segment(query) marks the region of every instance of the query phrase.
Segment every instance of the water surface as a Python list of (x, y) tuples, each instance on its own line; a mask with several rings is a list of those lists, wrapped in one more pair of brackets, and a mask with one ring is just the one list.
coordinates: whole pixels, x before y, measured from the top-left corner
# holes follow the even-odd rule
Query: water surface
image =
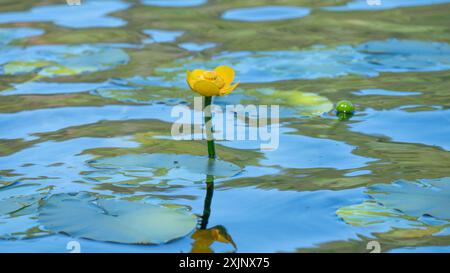
[[(382, 1), (380, 6), (369, 6), (366, 1), (283, 1), (283, 5), (274, 5), (273, 1), (229, 1), (177, 0), (165, 1), (85, 0), (80, 7), (32, 0), (0, 7), (0, 213), (0, 252), (70, 252), (70, 241), (78, 241), (83, 252), (366, 252), (368, 241), (380, 242), (382, 252), (449, 252), (450, 240), (448, 208), (450, 151), (450, 105), (449, 88), (450, 66), (449, 1)], [(171, 137), (171, 125), (178, 117), (170, 115), (174, 105), (183, 104), (193, 116), (194, 93), (189, 91), (185, 79), (186, 69), (213, 68), (219, 65), (229, 65), (235, 68), (240, 85), (231, 95), (215, 98), (214, 103), (222, 108), (233, 104), (280, 105), (280, 121), (259, 128), (279, 131), (279, 146), (273, 150), (260, 150), (262, 142), (227, 138), (217, 141), (218, 161), (212, 162), (207, 159), (205, 142), (201, 140), (176, 140)], [(141, 234), (126, 231), (97, 215), (91, 208), (105, 201), (131, 225), (166, 217), (168, 229), (182, 232), (149, 245), (103, 242), (98, 234), (137, 239)], [(63, 196), (78, 204), (77, 213), (93, 216), (94, 239), (81, 238), (80, 226), (63, 216), (68, 204), (51, 201)], [(333, 104), (342, 99), (352, 100), (357, 109), (353, 116), (336, 116)], [(127, 208), (143, 209), (156, 208), (157, 213), (135, 218)], [(183, 214), (199, 224), (190, 226), (173, 216)], [(239, 120), (233, 128), (250, 131), (248, 121)], [(220, 240), (214, 240), (207, 234), (220, 234)], [(146, 230), (153, 239), (158, 230)], [(214, 189), (205, 182), (214, 179)], [(201, 117), (193, 123), (201, 124)]]
[(229, 20), (246, 21), (253, 22), (264, 21), (283, 20), (303, 17), (306, 16), (310, 13), (310, 9), (301, 7), (289, 6), (262, 6), (260, 7), (253, 7), (237, 9), (227, 10), (222, 16), (223, 19)]

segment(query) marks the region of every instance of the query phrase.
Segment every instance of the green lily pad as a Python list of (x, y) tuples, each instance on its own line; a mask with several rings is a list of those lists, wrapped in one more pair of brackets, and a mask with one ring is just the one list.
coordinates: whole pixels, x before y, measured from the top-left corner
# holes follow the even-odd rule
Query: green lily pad
[(2, 71), (0, 74), (13, 75), (21, 74), (38, 73), (39, 77), (49, 77), (68, 76), (102, 71), (114, 68), (117, 66), (125, 64), (129, 61), (129, 56), (123, 49), (99, 45), (89, 45), (73, 45), (69, 46), (61, 45), (43, 45), (17, 48), (19, 47), (10, 46), (4, 49), (5, 55), (0, 61)]
[[(327, 98), (314, 93), (304, 92), (297, 90), (277, 90), (270, 88), (259, 88), (261, 89), (249, 90), (245, 90), (245, 95), (257, 98), (257, 103), (263, 105), (268, 105), (277, 104), (288, 107), (294, 108), (298, 114), (305, 116), (316, 116), (328, 112), (333, 109), (333, 103)], [(256, 103), (256, 100), (248, 99), (243, 99), (243, 103)]]
[(435, 219), (431, 217), (422, 217), (418, 218), (413, 216), (407, 215), (397, 210), (386, 207), (379, 203), (373, 200), (369, 200), (362, 203), (345, 207), (338, 209), (336, 213), (344, 222), (353, 226), (370, 227), (384, 232), (377, 234), (383, 238), (410, 239), (431, 236), (448, 227), (449, 222)]
[(5, 74), (10, 75), (26, 74), (31, 73), (40, 69), (54, 65), (55, 65), (55, 63), (46, 61), (28, 61), (30, 62), (22, 61), (13, 61), (8, 63), (3, 66), (3, 70)]
[(128, 86), (114, 86), (111, 88), (99, 88), (92, 92), (94, 94), (105, 98), (118, 100), (118, 101), (147, 104), (155, 102), (163, 102), (166, 104), (176, 104), (182, 101), (188, 101), (187, 96), (192, 95), (184, 89), (180, 89), (168, 87), (162, 87), (148, 86), (144, 84), (136, 84), (131, 81), (127, 82)]
[(203, 156), (195, 156), (187, 154), (168, 154), (156, 153), (154, 154), (131, 154), (107, 158), (102, 158), (91, 162), (91, 165), (98, 168), (110, 168), (119, 169), (127, 171), (140, 170), (148, 168), (153, 169), (180, 169), (189, 173), (209, 175), (213, 175), (219, 177), (228, 177), (236, 174), (241, 171), (240, 167), (232, 163), (220, 160), (213, 160)]
[(407, 218), (405, 215), (400, 212), (385, 207), (373, 201), (366, 201), (362, 203), (340, 208), (337, 210), (336, 214), (341, 218), (348, 224), (355, 226), (367, 226), (377, 224), (386, 224), (391, 226), (400, 227), (407, 227), (420, 225), (420, 223)]
[(69, 234), (70, 236), (102, 241), (133, 244), (156, 244), (165, 243), (174, 239), (182, 237), (188, 234), (195, 228), (197, 221), (196, 217), (184, 210), (178, 209), (171, 209), (153, 205), (121, 200), (100, 199), (91, 194), (82, 192), (74, 194), (59, 194), (51, 196), (40, 209), (39, 220), (46, 228), (52, 231)]
[(430, 215), (436, 218), (443, 219), (450, 219), (450, 178), (445, 178), (447, 179), (424, 181), (421, 183), (417, 183), (400, 181), (392, 184), (378, 184), (370, 187), (370, 195), (378, 202), (389, 208), (400, 210), (407, 215), (418, 217), (425, 215)]

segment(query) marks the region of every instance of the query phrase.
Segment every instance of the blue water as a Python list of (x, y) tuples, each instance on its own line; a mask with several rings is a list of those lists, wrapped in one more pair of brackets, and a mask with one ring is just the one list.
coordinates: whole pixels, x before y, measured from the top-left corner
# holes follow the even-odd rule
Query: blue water
[[(268, 166), (279, 166), (283, 168), (324, 168), (349, 169), (363, 167), (369, 162), (373, 160), (368, 158), (355, 155), (352, 152), (355, 147), (350, 146), (345, 143), (330, 140), (326, 139), (314, 138), (306, 136), (289, 133), (288, 132), (293, 130), (281, 130), (279, 143), (279, 147), (273, 151), (267, 151), (265, 154), (265, 159), (261, 160), (261, 164)], [(242, 141), (236, 140), (222, 143), (224, 146), (242, 149), (258, 149), (261, 143), (258, 141)], [(295, 147), (296, 152), (292, 152), (293, 147)]]
[[(314, 6), (277, 6), (259, 2), (188, 0), (84, 0), (80, 6), (68, 6), (64, 2), (40, 3), (34, 0), (2, 7), (0, 13), (0, 228), (0, 252), (68, 252), (67, 242), (78, 241), (83, 252), (193, 252), (195, 229), (184, 237), (159, 245), (114, 244), (53, 233), (41, 221), (40, 211), (52, 195), (82, 192), (119, 200), (185, 210), (201, 220), (208, 191), (205, 180), (214, 175), (215, 187), (207, 230), (222, 227), (237, 245), (214, 242), (210, 250), (218, 252), (366, 251), (366, 241), (379, 240), (383, 252), (448, 252), (449, 220), (446, 212), (435, 216), (423, 212), (433, 208), (443, 208), (447, 202), (450, 119), (447, 77), (450, 69), (450, 47), (445, 29), (448, 18), (443, 15), (449, 1), (381, 1), (381, 6), (368, 6), (366, 1), (349, 1), (346, 5), (331, 7), (330, 2), (314, 2)], [(276, 150), (260, 150), (271, 140), (245, 141), (233, 139), (220, 140), (217, 125), (216, 142), (219, 159), (214, 165), (207, 159), (205, 142), (201, 140), (175, 140), (170, 136), (171, 124), (178, 119), (170, 114), (176, 104), (192, 107), (194, 94), (187, 88), (186, 69), (213, 68), (219, 65), (232, 65), (241, 84), (228, 96), (214, 98), (214, 104), (221, 107), (233, 104), (275, 104), (280, 106), (280, 120), (259, 129), (280, 130)], [(353, 100), (357, 112), (347, 120), (337, 118), (332, 107), (341, 99)], [(370, 13), (381, 22), (389, 21), (393, 29), (361, 26), (361, 18)], [(384, 198), (377, 197), (373, 190), (385, 189)], [(411, 199), (395, 193), (406, 188)], [(249, 128), (241, 119), (233, 128)], [(422, 186), (399, 187), (399, 183)], [(342, 42), (337, 43), (334, 35), (339, 35)], [(392, 11), (399, 16), (392, 20)], [(336, 24), (330, 28), (327, 20)], [(106, 225), (101, 229), (117, 228)]]
[(403, 7), (410, 7), (430, 5), (442, 4), (450, 2), (449, 0), (353, 0), (346, 4), (347, 5), (339, 6), (325, 7), (324, 9), (332, 11), (342, 11), (363, 10), (381, 10), (398, 8)]
[[(37, 72), (44, 77), (54, 77), (71, 75), (110, 69), (118, 65), (125, 64), (130, 60), (127, 53), (121, 49), (103, 45), (91, 45), (85, 44), (83, 45), (39, 45), (27, 47), (6, 46), (2, 48), (2, 55), (0, 58), (0, 65), (3, 69), (0, 74), (24, 74)], [(18, 64), (17, 69), (6, 66), (16, 62), (23, 63), (28, 63), (30, 67), (24, 67)], [(34, 66), (35, 61), (47, 62), (44, 68)]]
[[(109, 105), (97, 107), (93, 106), (75, 107), (68, 107), (51, 109), (43, 109), (24, 111), (17, 113), (4, 113), (0, 114), (0, 125), (2, 129), (2, 138), (7, 139), (21, 138), (28, 139), (33, 139), (34, 134), (39, 133), (56, 131), (64, 128), (86, 124), (92, 124), (104, 120), (154, 119), (159, 119), (165, 121), (176, 121), (170, 114), (172, 108), (164, 105), (135, 106), (123, 105)], [(15, 126), (21, 123), (20, 127)]]
[(208, 0), (141, 0), (142, 3), (146, 5), (156, 6), (161, 7), (188, 7), (197, 6), (205, 4)]
[(240, 81), (246, 83), (269, 82), (298, 79), (312, 79), (336, 77), (340, 77), (353, 74), (371, 77), (377, 76), (382, 72), (393, 72), (398, 73), (420, 71), (441, 71), (450, 69), (450, 45), (446, 43), (406, 40), (388, 39), (390, 40), (366, 42), (355, 47), (349, 46), (342, 46), (332, 49), (317, 47), (309, 50), (293, 51), (240, 52), (225, 52), (215, 56), (210, 60), (184, 60), (178, 61), (184, 65), (171, 69), (165, 69), (161, 71), (182, 71), (205, 65), (209, 67), (214, 67), (220, 64), (230, 64), (236, 69), (240, 76)]
[(166, 30), (150, 29), (146, 29), (142, 32), (150, 36), (148, 39), (143, 40), (144, 45), (145, 44), (155, 43), (170, 42), (174, 42), (178, 37), (182, 36), (184, 32), (182, 31), (172, 31)]
[(379, 89), (361, 89), (363, 90), (359, 90), (352, 93), (356, 95), (367, 96), (373, 95), (378, 96), (410, 96), (423, 94), (420, 92), (414, 92), (402, 91), (398, 91)]
[[(211, 226), (220, 225), (225, 226), (229, 233), (233, 235), (233, 239), (238, 246), (238, 251), (245, 252), (272, 252), (281, 249), (292, 251), (299, 247), (311, 247), (320, 243), (332, 240), (340, 240), (357, 239), (357, 233), (369, 234), (361, 230), (355, 230), (340, 222), (336, 222), (333, 213), (339, 207), (357, 203), (363, 200), (365, 196), (361, 188), (344, 191), (321, 191), (297, 193), (287, 191), (281, 192), (276, 190), (262, 191), (250, 188), (217, 190), (212, 208), (214, 212), (209, 222)], [(157, 246), (132, 246), (120, 245), (110, 248), (111, 244), (98, 242), (94, 244), (88, 243), (84, 240), (80, 240), (84, 252), (99, 251), (118, 252), (123, 251), (162, 252), (190, 252), (190, 246), (187, 242), (189, 238), (184, 238), (169, 244)], [(37, 251), (56, 252), (64, 251), (67, 240), (58, 236), (29, 240), (13, 244), (7, 241), (0, 241), (0, 249), (4, 249), (21, 251), (25, 246), (31, 252)], [(194, 202), (190, 202), (193, 210), (200, 210), (203, 206), (203, 200), (199, 199)], [(273, 225), (277, 227), (278, 232), (273, 232)], [(272, 225), (260, 225), (265, 222)], [(255, 245), (255, 240), (260, 243)], [(188, 191), (192, 194), (192, 188)], [(182, 189), (177, 192), (182, 193)], [(35, 245), (40, 245), (39, 249)]]
[(28, 37), (37, 36), (44, 34), (44, 30), (36, 28), (18, 27), (20, 28), (1, 28), (0, 31), (0, 45), (5, 45), (17, 39), (28, 38)]
[(0, 92), (0, 95), (8, 95), (41, 94), (76, 93), (91, 91), (103, 86), (107, 83), (63, 83), (41, 82), (26, 82), (24, 83), (12, 84), (11, 88)]
[(126, 21), (120, 18), (107, 15), (110, 13), (127, 9), (131, 4), (118, 0), (105, 0), (99, 1), (87, 0), (83, 0), (83, 4), (78, 6), (72, 6), (65, 4), (33, 7), (31, 10), (27, 11), (9, 12), (0, 14), (0, 24), (20, 22), (52, 22), (57, 25), (69, 28), (111, 27), (118, 27), (126, 25)]
[(263, 6), (259, 7), (252, 7), (236, 9), (228, 10), (223, 13), (221, 18), (228, 20), (232, 20), (254, 22), (263, 21), (284, 20), (303, 17), (308, 15), (310, 12), (309, 8), (290, 6)]
[(202, 44), (187, 42), (189, 43), (182, 43), (178, 46), (189, 51), (202, 51), (211, 48), (215, 47), (217, 45), (214, 43), (206, 43)]
[(377, 111), (368, 108), (365, 112), (366, 116), (359, 122), (351, 124), (350, 130), (360, 132), (367, 134), (382, 135), (390, 138), (394, 141), (401, 142), (416, 143), (440, 147), (447, 150), (450, 150), (449, 136), (450, 132), (450, 110), (421, 111), (413, 112), (408, 112), (403, 109), (396, 109)]

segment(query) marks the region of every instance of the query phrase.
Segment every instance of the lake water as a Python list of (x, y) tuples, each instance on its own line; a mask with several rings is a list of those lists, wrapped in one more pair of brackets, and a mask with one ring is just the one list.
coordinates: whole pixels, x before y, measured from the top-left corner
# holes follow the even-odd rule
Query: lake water
[[(0, 6), (0, 231), (0, 252), (70, 252), (74, 243), (83, 252), (367, 252), (370, 240), (379, 243), (382, 252), (450, 252), (450, 109), (450, 34), (450, 1), (389, 1), (301, 0), (271, 1), (141, 0), (82, 0), (81, 5), (70, 6), (61, 1), (12, 1)], [(228, 139), (216, 142), (219, 159), (213, 164), (207, 160), (206, 143), (201, 140), (176, 140), (171, 137), (172, 109), (178, 103), (192, 108), (195, 94), (189, 90), (185, 80), (186, 69), (213, 68), (219, 65), (230, 65), (241, 83), (230, 95), (214, 99), (215, 104), (222, 107), (233, 104), (280, 105), (279, 135), (279, 148), (273, 151), (260, 150), (260, 142)], [(356, 113), (348, 119), (337, 118), (332, 106), (343, 99), (353, 101)]]

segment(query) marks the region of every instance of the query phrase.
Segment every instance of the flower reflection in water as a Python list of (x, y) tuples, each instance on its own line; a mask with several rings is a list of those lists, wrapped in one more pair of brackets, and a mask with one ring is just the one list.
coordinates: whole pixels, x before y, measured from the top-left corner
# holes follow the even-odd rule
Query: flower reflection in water
[(234, 248), (233, 252), (237, 250), (237, 247), (232, 238), (228, 233), (225, 227), (221, 225), (217, 225), (211, 228), (207, 228), (208, 223), (211, 212), (211, 206), (214, 190), (214, 176), (210, 175), (207, 175), (206, 180), (206, 194), (205, 198), (203, 214), (200, 219), (199, 228), (195, 231), (191, 237), (193, 240), (191, 253), (212, 253), (214, 252), (211, 247), (213, 243), (218, 242), (227, 244), (231, 244)]

